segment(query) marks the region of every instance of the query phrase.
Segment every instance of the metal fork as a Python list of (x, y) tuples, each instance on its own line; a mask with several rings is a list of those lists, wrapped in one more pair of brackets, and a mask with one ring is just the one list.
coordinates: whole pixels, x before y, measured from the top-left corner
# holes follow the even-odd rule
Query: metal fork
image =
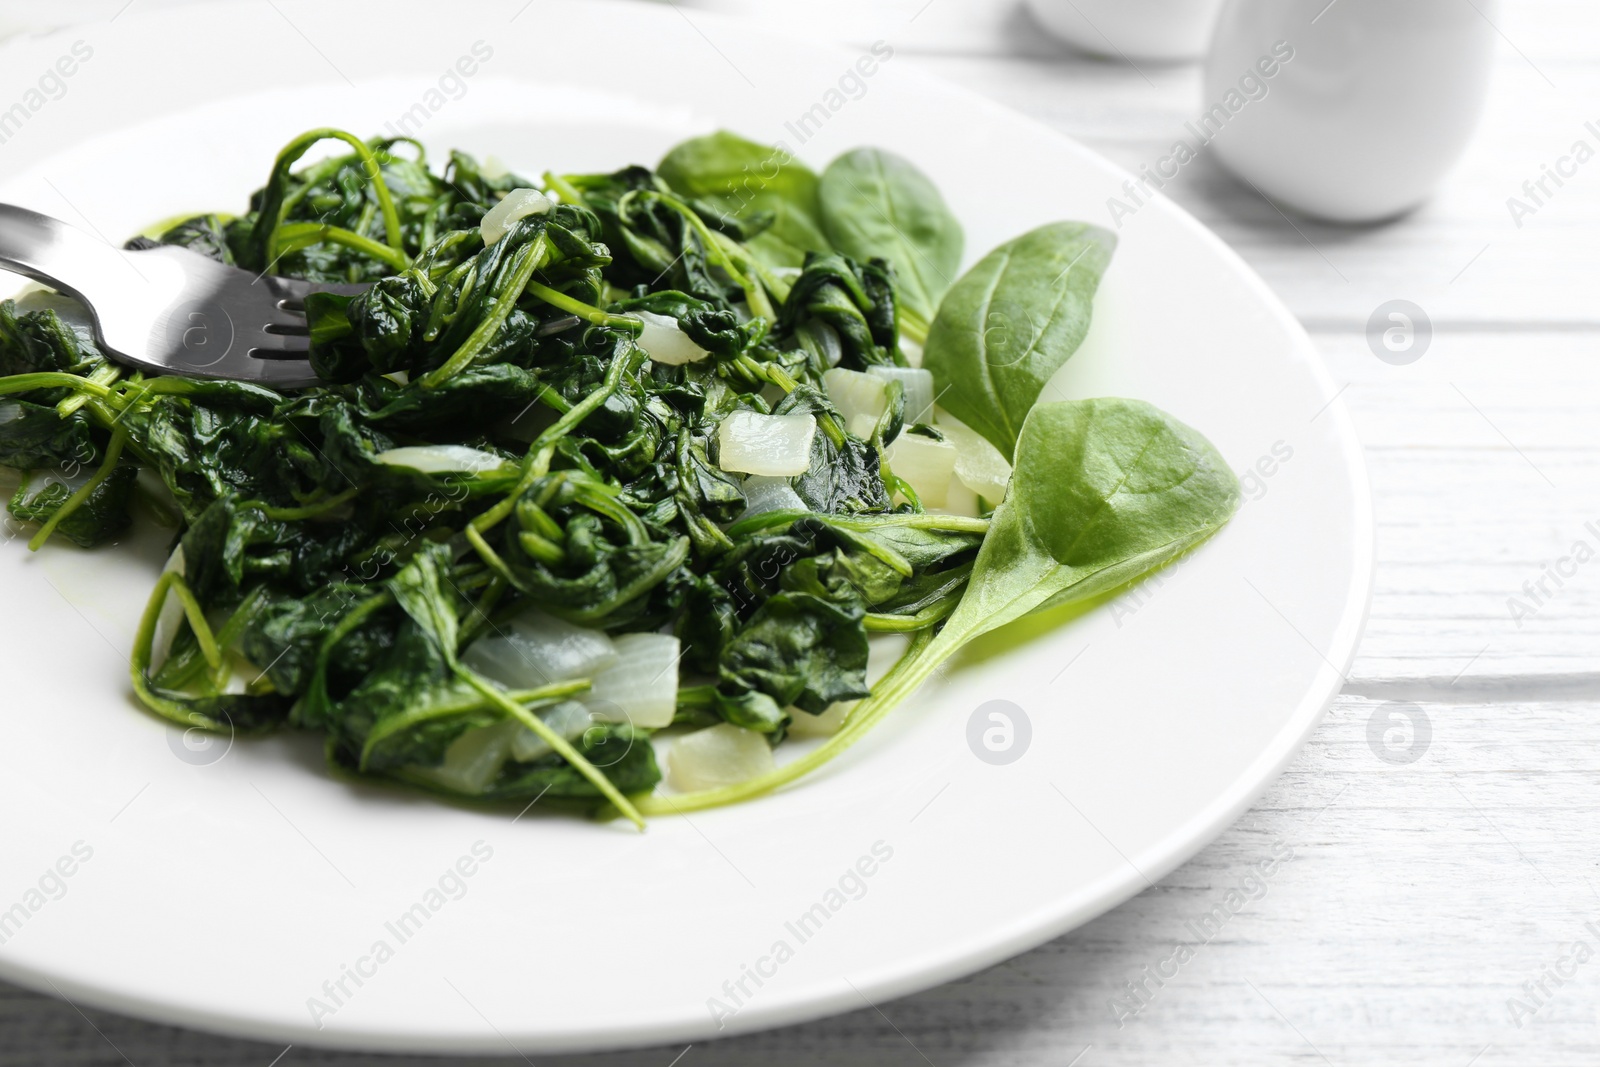
[(0, 265), (77, 298), (89, 308), (97, 341), (106, 357), (154, 373), (243, 381), (284, 389), (306, 387), (319, 381), (306, 358), (310, 342), (303, 301), (313, 291), (350, 295), (363, 291), (367, 285), (314, 283), (248, 272), (174, 245), (135, 251), (116, 249), (100, 239), (56, 219), (19, 207), (0, 203)]

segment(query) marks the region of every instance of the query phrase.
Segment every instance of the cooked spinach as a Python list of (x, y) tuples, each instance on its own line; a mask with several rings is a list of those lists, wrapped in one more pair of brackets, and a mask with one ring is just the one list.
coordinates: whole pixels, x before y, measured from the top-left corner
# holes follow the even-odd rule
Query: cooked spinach
[[(174, 244), (240, 267), (310, 279), (372, 283), (358, 296), (315, 295), (307, 301), (312, 361), (324, 383), (292, 395), (245, 384), (142, 375), (110, 362), (46, 300), (0, 303), (0, 463), (24, 472), (9, 509), (39, 547), (56, 534), (87, 548), (121, 538), (138, 504), (174, 527), (171, 561), (156, 583), (133, 642), (132, 687), (150, 710), (186, 727), (246, 732), (296, 728), (322, 734), (331, 766), (348, 773), (469, 799), (616, 811), (638, 820), (661, 776), (650, 737), (669, 725), (733, 724), (781, 744), (796, 719), (860, 700), (841, 734), (775, 775), (673, 802), (690, 808), (751, 795), (802, 773), (847, 745), (971, 638), (1040, 608), (1096, 595), (1165, 562), (1227, 521), (1238, 491), (1226, 467), (1199, 435), (1137, 401), (1035, 405), (1043, 383), (1081, 341), (1111, 238), (1079, 223), (1043, 227), (995, 251), (940, 298), (960, 259), (961, 231), (931, 183), (902, 159), (871, 148), (848, 153), (818, 176), (785, 153), (723, 132), (677, 146), (655, 171), (636, 166), (605, 174), (498, 175), (459, 152), (436, 174), (417, 142), (314, 129), (287, 145), (241, 216), (198, 215), (131, 245)], [(905, 423), (903, 329), (918, 338), (932, 317), (927, 357), (953, 411), (1017, 458), (1007, 497), (991, 515), (929, 512), (889, 446), (947, 447), (937, 427)], [(1016, 308), (1033, 327), (1012, 339), (1022, 357), (996, 368), (984, 324), (1000, 308)], [(910, 633), (912, 649), (876, 687), (866, 685), (870, 633)], [(756, 477), (773, 439), (729, 440), (734, 426), (804, 428), (772, 474)], [(340, 154), (303, 164), (313, 146), (332, 141)], [(829, 393), (841, 374), (857, 391)]]

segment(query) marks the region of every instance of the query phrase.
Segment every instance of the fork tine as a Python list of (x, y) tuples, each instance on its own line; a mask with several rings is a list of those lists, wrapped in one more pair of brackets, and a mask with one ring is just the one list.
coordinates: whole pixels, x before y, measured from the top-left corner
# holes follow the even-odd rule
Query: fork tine
[(302, 305), (306, 296), (314, 292), (325, 292), (337, 295), (356, 295), (368, 289), (371, 283), (333, 283), (313, 282), (276, 276), (264, 276), (262, 279), (281, 300), (293, 301)]
[(303, 334), (287, 334), (269, 333), (264, 331), (251, 339), (248, 351), (250, 355), (257, 358), (270, 360), (288, 357), (303, 357), (310, 349), (309, 335)]
[(260, 359), (252, 360), (251, 380), (279, 389), (302, 388), (318, 384), (319, 379), (304, 359)]

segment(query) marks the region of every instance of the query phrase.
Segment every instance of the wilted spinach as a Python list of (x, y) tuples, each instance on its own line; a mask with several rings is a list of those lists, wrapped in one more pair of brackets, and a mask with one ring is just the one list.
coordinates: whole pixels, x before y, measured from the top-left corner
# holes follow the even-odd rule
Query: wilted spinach
[[(436, 175), (416, 142), (315, 129), (286, 145), (242, 216), (196, 215), (132, 246), (168, 243), (256, 271), (373, 284), (358, 296), (315, 295), (306, 303), (319, 386), (288, 396), (258, 386), (136, 374), (112, 363), (49, 302), (0, 303), (0, 463), (25, 473), (9, 511), (36, 527), (33, 548), (57, 534), (86, 548), (120, 538), (138, 501), (175, 527), (171, 561), (156, 583), (133, 643), (132, 686), (149, 709), (183, 726), (225, 731), (317, 730), (338, 770), (478, 800), (536, 801), (639, 816), (660, 777), (648, 728), (610, 719), (571, 733), (560, 709), (598, 684), (593, 677), (493, 679), (476, 655), (531, 617), (617, 636), (673, 633), (680, 641), (678, 722), (736, 724), (780, 744), (795, 717), (861, 699), (843, 733), (773, 777), (674, 802), (683, 809), (740, 798), (792, 778), (847, 745), (970, 638), (1041, 607), (1095, 595), (1162, 563), (1225, 523), (1238, 491), (1219, 458), (1197, 434), (1136, 401), (1035, 405), (1042, 384), (1080, 343), (1112, 238), (1080, 223), (1046, 226), (995, 250), (939, 300), (961, 257), (961, 231), (930, 182), (898, 156), (860, 148), (817, 175), (783, 152), (722, 132), (677, 146), (654, 171), (544, 175), (542, 207), (484, 240), (483, 217), (510, 192), (537, 184), (455, 153)], [(933, 317), (926, 354), (948, 407), (1017, 457), (1008, 498), (991, 517), (928, 513), (890, 468), (885, 446), (902, 430), (906, 394), (896, 381), (873, 428), (852, 432), (826, 389), (825, 371), (907, 367), (900, 331), (919, 339)], [(733, 413), (809, 417), (815, 424), (807, 470), (787, 481), (788, 504), (757, 506), (757, 484), (719, 465), (718, 427)], [(869, 633), (911, 633), (913, 650), (874, 688), (865, 684)], [(1027, 327), (1000, 340), (985, 330), (1003, 310)], [(348, 150), (301, 166), (310, 148), (328, 140)]]

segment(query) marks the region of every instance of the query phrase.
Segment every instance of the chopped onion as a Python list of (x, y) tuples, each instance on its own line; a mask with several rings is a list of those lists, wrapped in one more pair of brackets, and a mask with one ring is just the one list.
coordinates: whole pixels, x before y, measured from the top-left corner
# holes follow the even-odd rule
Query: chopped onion
[(681, 737), (672, 746), (666, 758), (668, 781), (674, 788), (691, 792), (736, 784), (774, 770), (774, 763), (771, 748), (764, 735), (725, 722)]
[[(184, 616), (184, 608), (176, 593), (169, 589), (157, 618), (153, 631), (149, 670), (153, 673), (166, 662)], [(162, 575), (175, 571), (180, 578), (186, 577), (186, 563), (183, 546), (180, 542), (173, 550), (162, 571)]]
[(948, 489), (957, 461), (957, 450), (954, 445), (913, 433), (901, 433), (886, 451), (886, 457), (893, 473), (910, 484), (925, 507), (941, 508), (945, 506)]
[(933, 407), (935, 396), (932, 372), (918, 368), (906, 368), (886, 366), (873, 366), (868, 368), (867, 374), (889, 381), (898, 381), (902, 383), (905, 394), (904, 421), (907, 425), (932, 422), (933, 417)]
[(718, 427), (719, 465), (723, 471), (772, 476), (792, 476), (805, 473), (809, 467), (812, 442), (817, 428), (815, 418), (810, 414), (782, 415), (764, 415), (741, 408), (727, 416)]
[(878, 420), (864, 414), (858, 414), (849, 418), (845, 428), (854, 436), (866, 441), (871, 441), (876, 430)]
[[(979, 517), (981, 512), (978, 495), (953, 474), (948, 484), (945, 503), (939, 510), (944, 513), (969, 517)], [(959, 467), (960, 460), (958, 452), (957, 463)]]
[(957, 450), (957, 457), (954, 473), (962, 484), (993, 506), (999, 504), (1004, 498), (1011, 473), (1011, 466), (1002, 453), (985, 437), (946, 413), (940, 412), (937, 424)]
[(507, 176), (510, 172), (504, 161), (494, 154), (489, 152), (485, 157), (478, 170), (481, 176), (492, 181), (496, 181)]
[[(866, 439), (871, 439), (871, 429), (888, 406), (888, 383), (883, 377), (835, 367), (824, 373), (823, 382), (829, 398), (842, 416), (851, 432)], [(857, 425), (866, 425), (869, 432), (862, 434), (857, 432)]]
[(899, 340), (900, 351), (912, 368), (918, 368), (922, 366), (924, 349), (922, 345), (902, 335)]
[(528, 188), (512, 189), (493, 207), (484, 216), (480, 225), (480, 231), (485, 245), (492, 245), (502, 238), (516, 221), (528, 216), (548, 213), (554, 205), (552, 201), (538, 190)]
[[(537, 713), (539, 718), (556, 734), (569, 742), (576, 740), (597, 721), (592, 712), (586, 705), (574, 700), (556, 704)], [(541, 736), (523, 725), (519, 730), (513, 733), (510, 750), (512, 758), (524, 762), (530, 762), (550, 754), (553, 750)]]
[(683, 332), (677, 320), (671, 317), (645, 311), (630, 312), (645, 324), (637, 343), (653, 361), (674, 366), (702, 361), (710, 356), (710, 352), (696, 343)]
[(601, 631), (585, 628), (541, 612), (530, 610), (521, 613), (494, 633), (474, 641), (462, 655), (462, 662), (489, 678), (513, 689), (535, 688), (559, 681), (593, 677), (617, 661), (618, 651), (610, 637)]
[(593, 712), (597, 720), (608, 722), (630, 722), (636, 726), (655, 729), (671, 725), (676, 709), (680, 644), (676, 636), (651, 633), (633, 633), (614, 638), (617, 660), (593, 676), (591, 689), (579, 697)]
[(793, 488), (788, 478), (756, 475), (746, 477), (743, 484), (748, 506), (739, 517), (741, 519), (773, 511), (786, 510), (809, 510)]
[(437, 767), (423, 770), (425, 775), (446, 788), (467, 795), (480, 795), (498, 776), (508, 755), (516, 732), (527, 728), (514, 720), (507, 720), (490, 726), (470, 728), (457, 737), (447, 748), (441, 762)]
[(480, 473), (509, 465), (509, 461), (494, 454), (460, 445), (428, 445), (393, 448), (380, 453), (374, 457), (377, 462), (392, 466), (405, 467), (427, 474), (454, 473)]
[(853, 701), (832, 703), (821, 715), (811, 714), (797, 708), (790, 708), (792, 722), (789, 729), (790, 736), (801, 737), (829, 736), (838, 732), (857, 702)]

